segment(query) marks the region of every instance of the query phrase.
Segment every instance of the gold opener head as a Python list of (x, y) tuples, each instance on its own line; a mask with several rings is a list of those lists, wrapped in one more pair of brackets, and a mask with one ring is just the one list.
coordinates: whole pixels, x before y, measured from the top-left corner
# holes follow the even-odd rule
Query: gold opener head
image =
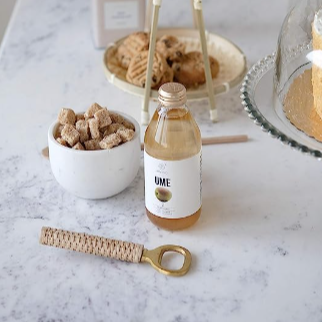
[[(141, 262), (147, 262), (151, 264), (151, 266), (161, 273), (169, 276), (173, 276), (177, 277), (185, 275), (188, 271), (191, 265), (192, 259), (191, 252), (190, 254), (189, 250), (183, 247), (175, 245), (166, 245), (150, 250), (144, 249), (141, 260)], [(162, 261), (163, 255), (167, 252), (175, 252), (180, 254), (184, 256), (184, 261), (183, 265), (180, 269), (176, 270), (171, 270), (166, 268), (162, 266)]]

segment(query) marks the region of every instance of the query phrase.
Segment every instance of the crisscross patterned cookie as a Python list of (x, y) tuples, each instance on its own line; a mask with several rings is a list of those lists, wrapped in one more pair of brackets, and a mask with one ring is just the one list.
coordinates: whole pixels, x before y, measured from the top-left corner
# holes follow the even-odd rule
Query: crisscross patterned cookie
[[(146, 81), (147, 66), (148, 58), (148, 50), (140, 53), (133, 57), (130, 64), (126, 75), (126, 79), (133, 84), (141, 87), (145, 87)], [(160, 81), (167, 68), (167, 64), (164, 58), (160, 54), (156, 52), (154, 56), (151, 79), (151, 87), (156, 86)]]
[(169, 82), (173, 82), (174, 75), (174, 71), (173, 70), (170, 66), (166, 66), (165, 72), (164, 72), (163, 76), (162, 76), (160, 81), (157, 85), (152, 88), (154, 89), (158, 89), (164, 84)]
[(140, 52), (147, 50), (148, 50), (149, 46), (149, 34), (147, 33), (142, 32), (139, 32), (129, 35), (119, 47), (117, 52), (117, 56), (120, 63), (122, 67), (127, 69), (129, 66), (131, 59), (135, 56)]

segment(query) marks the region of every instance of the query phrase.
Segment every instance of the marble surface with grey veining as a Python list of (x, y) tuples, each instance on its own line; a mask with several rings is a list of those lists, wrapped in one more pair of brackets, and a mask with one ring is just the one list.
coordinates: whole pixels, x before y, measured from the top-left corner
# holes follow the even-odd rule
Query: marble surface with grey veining
[[(199, 222), (190, 229), (178, 232), (168, 232), (156, 228), (145, 216), (144, 198), (143, 162), (136, 178), (130, 187), (115, 197), (99, 201), (84, 200), (72, 196), (61, 188), (52, 175), (49, 162), (41, 156), (41, 149), (47, 145), (47, 130), (62, 106), (70, 106), (79, 111), (83, 110), (94, 101), (130, 114), (139, 120), (141, 100), (114, 87), (106, 81), (102, 68), (102, 51), (94, 48), (91, 35), (90, 2), (85, 0), (19, 0), (0, 51), (0, 321), (166, 321), (170, 322), (221, 321), (317, 321), (322, 321), (322, 270), (321, 163), (281, 145), (254, 126), (241, 106), (238, 88), (218, 98), (220, 123), (213, 124), (209, 121), (207, 101), (189, 104), (204, 136), (246, 134), (251, 138), (248, 143), (203, 147), (203, 211)], [(184, 245), (193, 253), (193, 262), (190, 272), (183, 278), (173, 278), (160, 275), (146, 264), (131, 264), (40, 246), (38, 242), (41, 226), (50, 226), (141, 243), (150, 248), (169, 243)], [(218, 1), (204, 0), (204, 12), (207, 29), (229, 38), (246, 52), (249, 66), (275, 49), (278, 33), (287, 9), (287, 0), (237, 0)], [(160, 25), (191, 25), (191, 12), (186, 0), (163, 1), (160, 17)], [(169, 265), (174, 265), (178, 259), (168, 258)], [(150, 112), (156, 107), (151, 103)]]

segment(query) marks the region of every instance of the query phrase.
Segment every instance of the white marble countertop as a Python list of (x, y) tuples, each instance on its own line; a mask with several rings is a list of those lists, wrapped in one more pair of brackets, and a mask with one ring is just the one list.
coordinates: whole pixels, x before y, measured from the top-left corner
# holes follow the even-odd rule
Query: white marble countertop
[[(217, 135), (247, 134), (251, 139), (248, 143), (205, 147), (203, 151), (203, 207), (201, 220), (190, 229), (178, 232), (167, 232), (154, 227), (145, 214), (143, 184), (143, 163), (137, 177), (128, 189), (113, 198), (99, 201), (87, 201), (71, 196), (57, 184), (51, 172), (49, 162), (41, 156), (41, 149), (47, 145), (47, 129), (63, 105), (82, 110), (94, 101), (130, 114), (139, 119), (141, 100), (115, 88), (106, 81), (102, 68), (102, 51), (94, 49), (91, 38), (89, 0), (65, 1), (19, 0), (0, 52), (0, 237), (0, 321), (233, 321), (321, 321), (322, 317), (322, 225), (320, 200), (322, 168), (318, 161), (294, 151), (271, 139), (249, 120), (240, 103), (238, 89), (218, 98), (220, 123), (213, 124), (209, 122), (207, 102), (191, 104), (191, 108), (204, 136)], [(160, 275), (148, 265), (135, 265), (42, 246), (38, 243), (41, 226), (50, 226), (141, 243), (150, 248), (169, 243), (179, 244), (189, 248), (193, 255), (192, 270), (183, 278), (173, 278)], [(286, 12), (287, 4), (280, 1), (239, 0), (213, 1), (204, 1), (206, 25), (208, 29), (228, 37), (243, 49), (251, 64), (274, 50), (280, 25)], [(165, 0), (161, 15), (161, 23), (176, 25), (176, 20), (188, 25), (190, 18), (189, 6), (185, 8), (182, 0), (173, 0), (172, 4), (183, 9), (174, 12)]]

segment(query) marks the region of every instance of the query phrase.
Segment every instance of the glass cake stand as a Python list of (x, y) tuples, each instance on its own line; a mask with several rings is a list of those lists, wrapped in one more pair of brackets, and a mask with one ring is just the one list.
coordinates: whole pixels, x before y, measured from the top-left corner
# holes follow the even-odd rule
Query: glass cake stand
[(322, 92), (322, 32), (318, 39), (318, 46), (321, 39), (321, 47), (317, 47), (317, 40), (313, 41), (313, 30), (316, 19), (316, 15), (320, 10), (322, 18), (322, 0), (302, 0), (289, 12), (284, 21), (278, 41), (277, 51), (271, 55), (267, 56), (252, 67), (244, 79), (241, 91), (242, 104), (251, 119), (272, 137), (277, 139), (294, 149), (317, 158), (322, 159), (322, 118), (317, 109), (316, 100)]

